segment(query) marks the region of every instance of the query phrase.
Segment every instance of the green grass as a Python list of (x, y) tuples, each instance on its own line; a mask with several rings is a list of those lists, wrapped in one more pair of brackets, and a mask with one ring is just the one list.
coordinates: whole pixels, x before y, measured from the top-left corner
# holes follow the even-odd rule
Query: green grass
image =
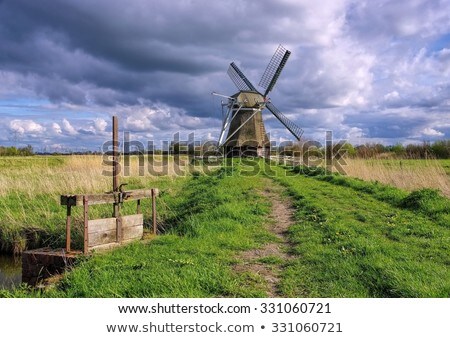
[(4, 156), (0, 156), (0, 170), (10, 169), (15, 170), (22, 168), (26, 168), (30, 167), (39, 168), (56, 167), (64, 165), (66, 158), (63, 156), (32, 156), (18, 157)]
[(440, 164), (444, 169), (448, 176), (449, 175), (450, 177), (450, 159), (440, 159), (442, 160), (438, 160)]
[(267, 242), (276, 239), (263, 227), (270, 204), (255, 192), (262, 187), (262, 177), (256, 177), (250, 180), (241, 176), (228, 177), (222, 173), (214, 177), (198, 176), (193, 178), (176, 181), (177, 189), (163, 195), (167, 209), (171, 211), (165, 221), (169, 233), (145, 243), (140, 242), (125, 246), (108, 253), (94, 255), (91, 259), (82, 262), (55, 287), (42, 293), (18, 289), (13, 295), (61, 297), (252, 297), (265, 297), (265, 285), (262, 279), (252, 274), (236, 274), (232, 268), (238, 252), (258, 247)]
[[(36, 194), (31, 198), (23, 193), (16, 192), (0, 197), (0, 251), (19, 253), (23, 250), (46, 246), (55, 247), (65, 247), (65, 230), (66, 208), (60, 205), (60, 195), (49, 193)], [(122, 180), (127, 184), (127, 189), (156, 188), (169, 192), (178, 189), (173, 179), (165, 177), (152, 182), (147, 185), (142, 181), (131, 177)], [(74, 249), (81, 249), (82, 245), (83, 209), (80, 207), (72, 209), (73, 224), (72, 229), (72, 240)], [(98, 205), (90, 207), (90, 218), (95, 219), (105, 217), (111, 217), (112, 211), (112, 205)], [(144, 199), (141, 204), (144, 215), (145, 222), (150, 225), (151, 203), (150, 199)], [(157, 207), (158, 214), (163, 218), (170, 214), (170, 210), (166, 210), (167, 206), (164, 202), (166, 197), (162, 196), (160, 200), (162, 202)], [(126, 215), (135, 213), (136, 203), (129, 202), (123, 204), (122, 213)], [(180, 177), (179, 182), (184, 180)]]
[[(290, 176), (284, 175), (284, 170), (280, 168), (276, 179), (287, 188), (296, 204), (296, 225), (290, 229), (289, 236), (294, 246), (293, 251), (298, 258), (292, 261), (284, 272), (282, 283), (282, 290), (286, 296), (321, 297), (450, 297), (450, 292), (450, 230), (447, 223), (442, 222), (448, 215), (448, 200), (429, 191), (409, 194), (397, 189), (337, 176), (308, 176), (304, 175)], [(430, 204), (427, 199), (440, 202), (440, 207), (432, 211), (426, 209)]]
[(357, 192), (365, 193), (382, 202), (386, 202), (396, 207), (409, 209), (426, 215), (444, 227), (450, 228), (450, 200), (440, 194), (438, 190), (426, 188), (409, 193), (403, 190), (377, 182), (367, 182), (361, 179), (348, 177), (337, 174), (332, 175), (328, 175), (324, 169), (320, 168), (309, 168), (300, 166), (293, 168), (292, 172), (336, 185), (348, 187)]
[[(163, 191), (158, 200), (158, 220), (167, 232), (153, 240), (134, 243), (107, 253), (96, 253), (91, 258), (82, 261), (57, 284), (46, 290), (31, 290), (23, 287), (12, 291), (0, 291), (0, 296), (29, 297), (266, 297), (267, 285), (263, 278), (252, 272), (239, 273), (232, 268), (239, 262), (239, 253), (279, 240), (265, 228), (271, 202), (257, 192), (267, 187), (267, 175), (284, 187), (295, 206), (295, 224), (289, 229), (288, 236), (291, 243), (290, 259), (286, 261), (276, 255), (258, 258), (258, 263), (283, 269), (279, 289), (283, 297), (450, 297), (450, 255), (449, 200), (430, 188), (410, 193), (389, 186), (336, 175), (324, 175), (324, 171), (292, 171), (279, 167), (272, 167), (272, 176), (267, 169), (264, 173), (255, 174), (264, 164), (245, 161), (240, 165), (222, 168), (212, 177), (196, 174), (183, 178), (162, 178), (151, 182), (152, 186), (158, 187)], [(136, 178), (128, 178), (129, 189), (142, 188), (147, 182)], [(98, 217), (109, 214), (110, 210), (99, 207), (93, 211)], [(55, 202), (54, 208), (48, 214), (58, 213), (64, 219), (64, 212)], [(147, 204), (144, 221), (150, 222), (149, 208)], [(131, 203), (126, 212), (132, 213), (135, 204)]]

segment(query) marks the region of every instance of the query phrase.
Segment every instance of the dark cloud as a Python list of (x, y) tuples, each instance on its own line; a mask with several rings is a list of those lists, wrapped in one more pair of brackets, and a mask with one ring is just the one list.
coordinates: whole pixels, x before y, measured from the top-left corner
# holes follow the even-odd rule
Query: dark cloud
[[(220, 102), (211, 98), (210, 93), (216, 91), (229, 95), (237, 91), (226, 73), (229, 62), (235, 61), (256, 86), (277, 45), (282, 43), (293, 52), (271, 97), (276, 106), (306, 129), (334, 128), (344, 136), (360, 131), (369, 137), (387, 138), (398, 137), (410, 138), (418, 135), (448, 133), (445, 126), (449, 118), (449, 69), (450, 5), (447, 1), (433, 2), (422, 0), (410, 2), (332, 0), (321, 2), (255, 0), (214, 2), (203, 0), (170, 1), (142, 0), (123, 1), (53, 0), (0, 0), (0, 79), (4, 84), (0, 91), (0, 98), (37, 101), (48, 100), (53, 107), (48, 113), (41, 106), (35, 122), (48, 126), (49, 114), (59, 114), (71, 121), (82, 112), (91, 118), (122, 112), (130, 128), (141, 133), (150, 130), (154, 133), (170, 132), (176, 129), (201, 130), (218, 133), (220, 126)], [(273, 128), (281, 138), (289, 135), (269, 113), (265, 112), (268, 128)], [(84, 125), (78, 125), (75, 130), (89, 137), (96, 133)], [(424, 116), (440, 108), (441, 115), (434, 114), (432, 121)], [(409, 108), (413, 113), (409, 119), (397, 114), (407, 114)], [(12, 118), (16, 113), (6, 111)]]

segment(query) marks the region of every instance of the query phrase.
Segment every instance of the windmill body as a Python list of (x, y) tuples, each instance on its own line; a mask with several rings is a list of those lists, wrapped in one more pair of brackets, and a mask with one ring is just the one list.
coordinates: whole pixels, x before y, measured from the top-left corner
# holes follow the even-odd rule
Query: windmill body
[(262, 115), (262, 111), (266, 108), (292, 133), (297, 140), (300, 140), (303, 131), (279, 111), (267, 98), (268, 93), (272, 90), (290, 54), (284, 47), (280, 45), (269, 63), (263, 75), (259, 84), (265, 90), (264, 94), (259, 92), (234, 63), (230, 64), (228, 74), (239, 90), (239, 92), (228, 98), (227, 111), (223, 120), (221, 133), (219, 139), (219, 146), (223, 146), (227, 157), (242, 156), (258, 156), (265, 157), (270, 155), (270, 141), (265, 129)]
[(227, 141), (224, 145), (227, 156), (269, 156), (270, 144), (264, 125), (262, 115), (262, 110), (265, 106), (264, 99), (260, 93), (249, 91), (240, 91), (231, 97), (235, 100), (230, 100), (229, 103), (232, 115), (227, 137)]

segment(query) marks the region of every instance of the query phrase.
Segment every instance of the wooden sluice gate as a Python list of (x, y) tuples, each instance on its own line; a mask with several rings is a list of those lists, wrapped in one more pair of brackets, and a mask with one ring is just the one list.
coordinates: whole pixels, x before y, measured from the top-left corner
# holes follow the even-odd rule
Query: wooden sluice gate
[[(66, 247), (57, 249), (43, 248), (25, 251), (22, 255), (22, 282), (33, 285), (54, 275), (60, 274), (73, 265), (79, 257), (87, 255), (94, 250), (108, 249), (135, 240), (142, 239), (144, 230), (144, 221), (141, 206), (141, 199), (152, 199), (152, 229), (155, 235), (157, 231), (156, 216), (156, 198), (159, 194), (159, 190), (155, 188), (124, 191), (118, 181), (119, 165), (119, 154), (118, 129), (117, 118), (113, 116), (113, 191), (109, 193), (97, 194), (61, 195), (60, 204), (66, 207)], [(83, 207), (83, 248), (80, 252), (71, 249), (72, 207)], [(95, 205), (112, 204), (112, 218), (89, 219), (89, 207)], [(121, 215), (121, 209), (123, 202), (136, 201), (136, 213), (129, 215)]]

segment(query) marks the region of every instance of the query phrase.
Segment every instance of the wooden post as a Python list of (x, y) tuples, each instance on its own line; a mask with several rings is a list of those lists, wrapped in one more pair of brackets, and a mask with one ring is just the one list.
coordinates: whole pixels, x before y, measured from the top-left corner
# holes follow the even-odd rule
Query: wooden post
[(152, 203), (152, 216), (153, 228), (153, 232), (156, 236), (157, 232), (156, 213), (156, 196), (155, 189), (151, 189)]
[(67, 205), (66, 227), (66, 253), (69, 253), (71, 250), (71, 205)]
[(89, 203), (87, 196), (84, 196), (83, 198), (84, 214), (84, 245), (83, 250), (84, 254), (87, 254), (88, 252), (89, 246), (89, 242), (88, 223), (89, 218), (88, 215), (89, 210), (88, 201)]
[(118, 178), (119, 170), (119, 150), (118, 129), (118, 120), (117, 116), (113, 116), (113, 120), (112, 122), (113, 124), (112, 129), (113, 135), (112, 133), (113, 149), (113, 191), (116, 192), (118, 191), (119, 183), (119, 176)]
[(122, 231), (122, 219), (119, 214), (118, 218), (117, 216), (116, 219), (116, 239), (117, 243), (121, 243), (122, 241), (123, 234)]
[[(118, 120), (117, 116), (113, 116), (112, 126), (113, 156), (113, 194), (120, 194), (119, 189), (119, 147), (118, 124)], [(113, 208), (113, 217), (116, 218), (116, 239), (119, 244), (122, 240), (122, 223), (120, 217), (120, 204), (118, 200), (119, 195), (116, 195), (116, 199)]]

